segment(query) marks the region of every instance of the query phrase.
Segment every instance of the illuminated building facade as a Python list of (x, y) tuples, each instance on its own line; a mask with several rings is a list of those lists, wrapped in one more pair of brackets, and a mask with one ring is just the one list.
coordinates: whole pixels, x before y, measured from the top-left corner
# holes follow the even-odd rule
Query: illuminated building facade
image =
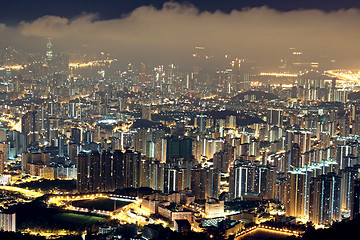
[(14, 213), (11, 214), (11, 213), (0, 212), (0, 230), (5, 231), (10, 231), (15, 232), (16, 230), (16, 214)]
[(335, 221), (341, 220), (340, 197), (341, 178), (334, 173), (327, 173), (329, 174), (319, 176), (311, 179), (310, 184), (310, 190), (309, 213), (309, 220), (315, 224), (329, 226)]
[(351, 205), (351, 214), (350, 216), (352, 220), (360, 215), (360, 181), (359, 179), (355, 179), (353, 182), (352, 192)]
[(31, 145), (35, 144), (36, 140), (37, 142), (39, 137), (38, 131), (39, 133), (39, 127), (37, 123), (37, 115), (38, 115), (36, 111), (29, 111), (24, 115), (22, 116), (21, 123), (21, 131), (24, 137), (25, 137), (25, 141), (26, 149), (30, 147)]

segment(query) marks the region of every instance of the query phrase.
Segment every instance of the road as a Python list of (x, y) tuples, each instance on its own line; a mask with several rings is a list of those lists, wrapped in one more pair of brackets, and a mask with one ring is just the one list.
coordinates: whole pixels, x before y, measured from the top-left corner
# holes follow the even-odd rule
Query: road
[(43, 196), (44, 194), (31, 190), (29, 190), (22, 188), (10, 186), (0, 186), (0, 190), (4, 190), (8, 191), (17, 192), (27, 197), (33, 198), (37, 198)]
[(334, 77), (338, 79), (343, 85), (360, 85), (360, 73), (359, 71), (341, 70), (327, 70), (326, 73), (327, 76), (334, 78)]

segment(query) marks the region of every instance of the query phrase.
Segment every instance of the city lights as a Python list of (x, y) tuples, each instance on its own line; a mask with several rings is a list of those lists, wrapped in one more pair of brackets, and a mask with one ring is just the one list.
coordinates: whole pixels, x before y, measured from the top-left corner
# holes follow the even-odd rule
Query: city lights
[(87, 1), (69, 5), (59, 1), (51, 1), (41, 7), (36, 1), (13, 1), (3, 2), (0, 25), (0, 239), (26, 238), (39, 239), (113, 239), (148, 240), (195, 239), (202, 240), (223, 239), (292, 238), (305, 239), (331, 235), (349, 238), (360, 218), (360, 78), (357, 24), (360, 20), (360, 5), (341, 1), (337, 4), (292, 1), (282, 4), (230, 0), (226, 2), (192, 1), (186, 3), (171, 1), (140, 3), (136, 1)]

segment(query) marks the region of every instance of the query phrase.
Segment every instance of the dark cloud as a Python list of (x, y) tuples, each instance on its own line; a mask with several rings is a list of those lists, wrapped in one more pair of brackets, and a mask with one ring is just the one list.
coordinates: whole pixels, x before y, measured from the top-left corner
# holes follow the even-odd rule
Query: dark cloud
[(345, 64), (358, 63), (360, 50), (358, 46), (360, 17), (360, 10), (355, 9), (341, 10), (326, 12), (319, 10), (298, 10), (282, 12), (264, 7), (247, 9), (242, 11), (234, 10), (229, 13), (200, 11), (192, 5), (169, 2), (160, 9), (149, 6), (140, 7), (120, 19), (102, 20), (95, 14), (84, 14), (72, 19), (56, 16), (44, 16), (33, 21), (24, 21), (14, 28), (0, 24), (1, 43), (9, 42), (42, 48), (46, 37), (52, 36), (59, 50), (69, 52), (77, 50), (82, 46), (86, 45), (88, 50), (105, 50), (111, 52), (122, 61), (135, 60), (142, 60), (146, 62), (156, 64), (167, 61), (172, 61), (176, 63), (187, 63), (195, 46), (200, 45), (205, 46), (209, 54), (218, 57), (228, 53), (234, 56), (252, 59), (265, 64), (272, 63), (279, 60), (285, 53), (289, 47), (295, 47), (302, 50), (310, 59), (315, 59), (320, 55), (328, 55)]
[[(153, 6), (160, 10), (166, 0), (123, 0), (119, 1), (107, 0), (63, 0), (59, 1), (39, 0), (33, 0), (29, 1), (25, 0), (0, 0), (0, 5), (3, 10), (0, 15), (0, 22), (5, 22), (8, 24), (16, 24), (23, 20), (27, 21), (31, 21), (45, 15), (51, 15), (71, 18), (85, 12), (96, 12), (102, 20), (107, 19), (113, 19), (129, 13), (135, 9), (142, 6)], [(350, 0), (303, 0), (299, 1), (289, 0), (228, 0), (224, 1), (214, 0), (175, 0), (182, 3), (188, 2), (195, 5), (201, 11), (220, 11), (228, 13), (234, 10), (241, 10), (245, 8), (251, 8), (265, 6), (281, 11), (289, 11), (301, 9), (317, 9), (325, 11), (335, 11), (341, 9), (360, 8), (360, 1)]]

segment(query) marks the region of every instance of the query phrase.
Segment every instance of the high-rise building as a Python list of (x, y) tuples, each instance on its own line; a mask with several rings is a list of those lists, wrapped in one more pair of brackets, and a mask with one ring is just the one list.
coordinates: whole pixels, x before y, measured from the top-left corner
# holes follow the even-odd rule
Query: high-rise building
[(339, 165), (340, 170), (341, 169), (344, 169), (348, 167), (352, 167), (356, 162), (354, 161), (358, 160), (356, 158), (352, 158), (353, 156), (353, 151), (355, 150), (351, 145), (347, 144), (348, 145), (338, 145), (336, 149), (337, 153), (336, 160)]
[(151, 109), (151, 105), (149, 104), (145, 105), (143, 105), (142, 108), (142, 119), (145, 119), (151, 121), (151, 116), (152, 112)]
[(198, 132), (203, 133), (205, 132), (206, 128), (206, 121), (207, 115), (197, 115), (194, 121), (194, 127), (198, 129)]
[(4, 165), (5, 159), (4, 154), (1, 150), (0, 152), (0, 174), (3, 174), (4, 172)]
[(168, 194), (170, 193), (177, 192), (178, 190), (178, 177), (177, 170), (169, 167), (165, 167), (164, 172), (164, 193)]
[(59, 120), (56, 118), (52, 118), (54, 117), (50, 118), (49, 119), (49, 128), (47, 132), (48, 136), (48, 140), (53, 147), (55, 144), (55, 142), (58, 136), (58, 131), (59, 123), (58, 125)]
[(237, 125), (236, 124), (236, 116), (230, 115), (226, 117), (226, 127), (232, 129), (236, 129)]
[(341, 220), (340, 197), (340, 185), (341, 187), (340, 177), (335, 174), (331, 172), (326, 175), (321, 175), (317, 177), (311, 179), (310, 184), (309, 214), (309, 220), (315, 224), (329, 226), (335, 221)]
[(113, 155), (110, 151), (106, 151), (104, 150), (101, 155), (100, 171), (101, 187), (102, 188), (100, 188), (102, 192), (106, 192), (115, 190), (113, 184), (112, 177), (113, 179)]
[(150, 165), (151, 161), (146, 159), (141, 159), (140, 166), (140, 175), (139, 186), (142, 187), (150, 187)]
[(68, 152), (68, 154), (70, 161), (72, 164), (76, 164), (76, 158), (79, 153), (79, 144), (75, 143), (69, 143), (67, 148)]
[(192, 193), (195, 197), (197, 199), (204, 200), (208, 198), (218, 198), (220, 186), (220, 174), (218, 170), (213, 168), (203, 168), (197, 167), (199, 168), (193, 169), (191, 171), (191, 187)]
[(266, 191), (262, 193), (264, 198), (267, 199), (276, 199), (277, 195), (276, 196), (277, 182), (277, 174), (276, 167), (274, 166), (268, 166), (268, 175), (266, 179), (267, 182), (265, 182), (266, 187)]
[(141, 187), (141, 166), (141, 159), (139, 153), (128, 150), (125, 152), (116, 149), (113, 153), (108, 150), (104, 150), (101, 155), (97, 150), (92, 150), (90, 153), (80, 152), (77, 158), (77, 188), (79, 192), (92, 192), (90, 193), (112, 191), (116, 189), (120, 189), (132, 187)]
[(165, 172), (164, 174), (165, 168), (166, 163), (161, 163), (158, 161), (154, 161), (150, 163), (149, 175), (149, 179), (150, 185), (149, 187), (155, 190), (164, 192), (164, 178)]
[(140, 187), (140, 172), (141, 160), (141, 156), (139, 152), (134, 152), (130, 150), (127, 150), (124, 155), (125, 166), (124, 171), (125, 169), (125, 187), (133, 187), (135, 188)]
[(156, 159), (161, 162), (164, 163), (166, 162), (166, 156), (167, 144), (167, 140), (163, 138), (159, 138), (156, 140), (155, 149), (155, 159)]
[(231, 146), (228, 142), (225, 142), (224, 145), (223, 150), (218, 152), (213, 155), (213, 167), (224, 173), (228, 173), (230, 169), (230, 167), (235, 159), (235, 147)]
[(306, 172), (296, 169), (287, 173), (287, 178), (285, 187), (284, 202), (286, 214), (287, 216), (291, 216), (299, 218), (307, 218), (308, 214), (309, 202), (309, 180), (310, 176), (309, 172), (305, 171)]
[(16, 230), (16, 213), (10, 213), (0, 212), (0, 230), (5, 231), (10, 231), (15, 232)]
[(243, 60), (245, 59), (239, 59), (237, 58), (231, 62), (232, 72), (231, 70), (230, 83), (230, 87), (229, 85), (230, 90), (235, 92), (240, 91), (248, 91), (250, 88), (250, 75), (252, 71), (251, 63), (248, 61)]
[(49, 36), (46, 47), (46, 57), (45, 62), (47, 67), (50, 67), (52, 65), (53, 55), (52, 44), (53, 46), (52, 41), (52, 40)]
[(354, 167), (350, 168), (350, 167), (340, 170), (341, 182), (341, 207), (342, 211), (349, 213), (351, 211), (352, 203), (353, 192), (355, 180), (359, 177), (358, 165), (357, 164), (358, 167)]
[(300, 147), (297, 143), (293, 143), (291, 148), (290, 155), (290, 165), (288, 170), (294, 170), (292, 169), (297, 168), (302, 167), (301, 160), (300, 151)]
[(269, 180), (270, 178), (270, 174), (269, 167), (264, 165), (256, 165), (254, 169), (254, 173), (252, 181), (253, 181), (252, 185), (252, 193), (260, 194), (264, 197), (266, 197), (267, 193), (268, 192), (270, 188), (269, 184), (270, 184)]
[(280, 127), (282, 127), (283, 123), (283, 110), (277, 109), (268, 109), (267, 116), (267, 120), (268, 124)]
[(77, 128), (71, 128), (71, 135), (70, 140), (74, 143), (80, 144), (81, 142), (81, 130)]
[(140, 129), (137, 129), (134, 135), (134, 150), (146, 155), (146, 145), (147, 143), (150, 139), (150, 129), (142, 128), (138, 128)]
[(219, 170), (221, 172), (226, 173), (230, 170), (229, 169), (231, 163), (228, 156), (229, 154), (223, 151), (222, 151), (215, 153), (213, 157), (213, 164), (214, 168)]
[(89, 177), (88, 173), (89, 169), (89, 163), (88, 154), (85, 152), (80, 152), (77, 157), (77, 189), (79, 193), (85, 193), (89, 192)]
[(25, 137), (25, 148), (27, 149), (33, 144), (37, 141), (39, 136), (38, 131), (39, 130), (36, 123), (36, 118), (37, 112), (35, 111), (28, 111), (27, 113), (22, 116), (21, 123), (21, 131), (22, 133)]
[(113, 179), (113, 185), (115, 189), (122, 189), (126, 187), (125, 184), (125, 162), (124, 155), (123, 151), (119, 150), (115, 150), (113, 154), (113, 175), (112, 173)]
[(166, 154), (166, 160), (167, 162), (171, 162), (179, 159), (183, 159), (183, 161), (190, 161), (192, 158), (192, 139), (188, 137), (181, 138), (173, 136), (169, 137), (167, 137), (167, 142), (166, 147), (167, 145)]
[(297, 143), (300, 147), (300, 151), (302, 154), (311, 150), (311, 132), (307, 131), (291, 130), (287, 130), (286, 133), (286, 140), (285, 138), (286, 144), (286, 151), (290, 151), (291, 148), (293, 143)]
[(232, 199), (239, 198), (246, 194), (247, 193), (252, 192), (252, 185), (251, 187), (253, 175), (253, 170), (254, 166), (250, 163), (240, 162), (235, 162), (235, 166), (234, 166), (230, 169), (229, 186), (229, 190), (230, 198)]
[(360, 179), (357, 179), (353, 180), (353, 182), (351, 204), (351, 213), (350, 218), (353, 219), (359, 216), (360, 216)]
[(89, 182), (89, 188), (90, 192), (100, 192), (101, 190), (101, 182), (100, 161), (100, 154), (97, 150), (93, 150), (89, 155), (89, 170), (88, 174)]

